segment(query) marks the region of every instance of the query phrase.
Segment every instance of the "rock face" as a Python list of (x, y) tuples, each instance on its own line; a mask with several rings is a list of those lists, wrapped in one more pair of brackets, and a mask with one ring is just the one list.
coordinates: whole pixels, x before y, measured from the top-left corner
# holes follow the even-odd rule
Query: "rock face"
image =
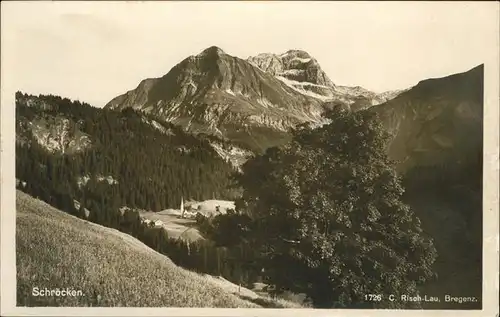
[(265, 53), (246, 59), (251, 63), (265, 71), (275, 76), (289, 86), (301, 93), (327, 102), (339, 101), (349, 105), (353, 105), (352, 110), (356, 111), (362, 109), (385, 102), (397, 96), (401, 91), (392, 91), (379, 94), (370, 91), (358, 86), (354, 87), (335, 85), (321, 68), (316, 59), (312, 57), (306, 52), (299, 50), (290, 50), (280, 55)]
[(246, 60), (265, 71), (276, 76), (281, 76), (292, 81), (305, 82), (317, 85), (334, 88), (335, 86), (321, 68), (316, 59), (312, 58), (307, 52), (299, 50), (290, 50), (285, 53), (280, 55), (270, 54), (260, 54), (254, 57), (250, 57)]
[[(41, 117), (35, 117), (30, 120), (24, 117), (18, 117), (16, 121), (16, 143), (21, 144), (30, 143), (32, 139), (51, 153), (70, 154), (78, 153), (86, 150), (93, 146), (89, 136), (80, 130), (80, 124), (62, 115), (55, 114)], [(20, 105), (24, 105), (28, 107), (35, 107), (45, 111), (50, 111), (54, 110), (51, 105), (35, 97), (22, 97), (15, 102)]]
[(174, 67), (163, 77), (143, 80), (137, 88), (115, 98), (107, 104), (106, 108), (120, 110), (127, 108), (132, 108), (156, 115), (168, 121), (181, 126), (186, 130), (195, 133), (207, 133), (231, 140), (253, 150), (261, 150), (284, 141), (287, 137), (287, 131), (298, 123), (322, 121), (323, 104), (321, 100), (300, 93), (285, 84), (270, 73), (266, 72), (246, 61), (229, 55), (217, 47), (211, 47), (195, 56), (190, 56)]
[(408, 89), (401, 90), (397, 90), (389, 91), (378, 94), (374, 92), (369, 91), (359, 86), (351, 87), (339, 85), (335, 87), (334, 95), (333, 93), (335, 99), (344, 101), (349, 104), (352, 111), (356, 111), (366, 109), (372, 106), (378, 105), (393, 99)]
[(388, 130), (392, 135), (392, 140), (388, 152), (391, 158), (400, 162), (399, 166), (400, 170), (406, 170), (416, 165), (421, 166), (440, 164), (446, 160), (458, 160), (475, 153), (482, 153), (483, 109), (483, 76), (484, 66), (480, 65), (464, 73), (457, 74), (442, 78), (423, 80), (414, 87), (395, 98), (383, 104), (371, 108), (370, 111), (376, 111), (380, 116)]
[(241, 166), (254, 154), (251, 151), (245, 150), (235, 146), (223, 144), (220, 142), (215, 142), (213, 140), (210, 144), (220, 157), (226, 161), (231, 163), (236, 169), (240, 170)]

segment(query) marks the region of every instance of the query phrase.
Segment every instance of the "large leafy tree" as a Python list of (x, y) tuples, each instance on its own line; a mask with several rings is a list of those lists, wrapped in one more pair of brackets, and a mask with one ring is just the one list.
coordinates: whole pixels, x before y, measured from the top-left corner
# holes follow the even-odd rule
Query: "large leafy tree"
[[(434, 276), (432, 265), (437, 255), (433, 243), (422, 231), (419, 219), (400, 199), (404, 191), (391, 161), (386, 157), (387, 134), (374, 114), (362, 111), (354, 113), (335, 111), (328, 115), (330, 123), (315, 129), (304, 127), (295, 130), (292, 142), (280, 148), (267, 149), (266, 153), (247, 162), (238, 180), (244, 189), (243, 197), (236, 207), (241, 211), (247, 212), (253, 219), (253, 239), (249, 240), (261, 254), (266, 280), (276, 286), (277, 291), (286, 290), (308, 294), (316, 307), (405, 307), (412, 304), (398, 300), (402, 294), (417, 295), (419, 283), (423, 283)], [(383, 295), (380, 302), (369, 294)], [(396, 301), (389, 301), (389, 294), (395, 295)]]

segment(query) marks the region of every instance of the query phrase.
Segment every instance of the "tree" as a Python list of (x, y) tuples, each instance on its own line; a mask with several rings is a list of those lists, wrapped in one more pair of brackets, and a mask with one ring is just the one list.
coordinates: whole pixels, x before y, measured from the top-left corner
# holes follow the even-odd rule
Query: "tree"
[(389, 295), (418, 294), (417, 286), (434, 277), (432, 265), (437, 255), (432, 240), (426, 237), (422, 231), (420, 221), (401, 199), (404, 190), (394, 168), (394, 163), (387, 158), (385, 148), (389, 137), (374, 114), (366, 111), (351, 113), (344, 111), (328, 113), (330, 123), (314, 130), (303, 126), (294, 130), (292, 142), (279, 148), (270, 148), (263, 155), (255, 157), (242, 166), (243, 172), (237, 177), (244, 190), (242, 198), (236, 205), (239, 210), (250, 215), (254, 224), (250, 242), (260, 253), (260, 263), (264, 269), (266, 281), (276, 286), (277, 291), (287, 290), (308, 295), (316, 307), (404, 307), (413, 303), (384, 300), (380, 302), (366, 301), (365, 294), (381, 294), (387, 299)]

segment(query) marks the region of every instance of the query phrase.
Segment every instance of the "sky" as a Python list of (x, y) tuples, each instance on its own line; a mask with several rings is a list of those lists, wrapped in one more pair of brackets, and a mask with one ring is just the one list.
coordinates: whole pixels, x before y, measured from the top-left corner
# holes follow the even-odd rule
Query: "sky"
[(142, 79), (162, 76), (183, 59), (213, 45), (220, 47), (228, 54), (244, 58), (261, 53), (282, 53), (290, 49), (303, 49), (317, 59), (322, 68), (335, 84), (362, 87), (377, 92), (408, 88), (427, 78), (441, 77), (468, 70), (491, 59), (498, 49), (498, 43), (491, 42), (498, 37), (498, 4), (474, 2), (307, 2), (271, 2), (263, 1), (241, 2), (75, 2), (16, 2), (2, 2), (1, 21), (2, 93), (11, 94), (18, 90), (31, 94), (48, 93), (79, 100), (101, 107), (118, 95), (135, 88)]

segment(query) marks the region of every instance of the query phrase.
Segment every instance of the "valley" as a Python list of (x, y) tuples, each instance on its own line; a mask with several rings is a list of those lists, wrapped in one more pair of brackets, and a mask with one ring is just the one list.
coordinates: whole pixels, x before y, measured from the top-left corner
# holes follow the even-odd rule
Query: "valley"
[[(214, 45), (181, 61), (162, 77), (143, 79), (136, 88), (114, 98), (102, 109), (60, 96), (16, 93), (16, 161), (19, 271), (18, 303), (29, 306), (52, 304), (95, 306), (304, 307), (304, 298), (294, 303), (272, 296), (281, 294), (302, 294), (317, 308), (394, 308), (363, 302), (359, 284), (369, 290), (389, 293), (388, 284), (413, 294), (429, 290), (449, 295), (454, 289), (480, 297), (481, 292), (483, 101), (483, 65), (443, 78), (425, 79), (408, 89), (378, 93), (334, 83), (321, 68), (316, 59), (304, 51), (290, 50), (282, 54), (264, 53), (245, 59), (230, 55)], [(27, 296), (31, 283), (40, 282), (34, 266), (64, 256), (71, 260), (62, 264), (66, 269), (76, 262), (81, 276), (40, 268), (53, 285), (84, 283), (86, 294), (102, 294), (91, 298), (47, 302)], [(120, 292), (115, 297), (102, 283), (108, 276)], [(453, 303), (434, 303), (426, 308), (457, 309)], [(38, 241), (27, 233), (32, 230), (48, 237)], [(145, 294), (154, 287), (163, 291), (149, 299)], [(480, 302), (468, 304), (467, 309), (479, 309)], [(382, 266), (398, 278), (387, 278)], [(152, 278), (156, 282), (147, 285), (139, 280)], [(427, 282), (416, 287), (419, 276)], [(263, 284), (277, 291), (262, 291)], [(98, 248), (114, 250), (106, 254)], [(87, 266), (97, 270), (92, 275)], [(30, 254), (32, 247), (41, 250)]]
[[(162, 227), (167, 232), (168, 236), (174, 239), (181, 239), (185, 241), (192, 242), (204, 239), (197, 227), (196, 217), (199, 213), (205, 217), (212, 217), (218, 215), (224, 215), (228, 209), (233, 211), (235, 208), (234, 202), (230, 201), (210, 200), (200, 202), (190, 201), (185, 203), (185, 210), (177, 209), (168, 209), (157, 212), (143, 210), (139, 210), (139, 215), (143, 223), (157, 227)], [(121, 208), (122, 213), (130, 209), (126, 207)]]

